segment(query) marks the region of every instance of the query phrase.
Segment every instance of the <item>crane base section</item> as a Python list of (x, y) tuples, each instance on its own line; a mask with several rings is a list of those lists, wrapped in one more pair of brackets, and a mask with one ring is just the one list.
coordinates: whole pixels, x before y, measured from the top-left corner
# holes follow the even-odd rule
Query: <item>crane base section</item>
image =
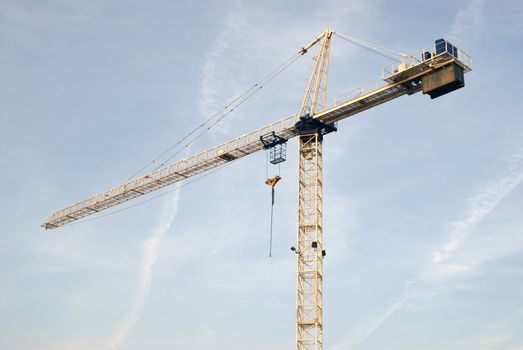
[(441, 96), (461, 88), (465, 86), (464, 79), (464, 69), (455, 63), (438, 70), (426, 76), (422, 77), (422, 90), (424, 94), (428, 94), (433, 99)]

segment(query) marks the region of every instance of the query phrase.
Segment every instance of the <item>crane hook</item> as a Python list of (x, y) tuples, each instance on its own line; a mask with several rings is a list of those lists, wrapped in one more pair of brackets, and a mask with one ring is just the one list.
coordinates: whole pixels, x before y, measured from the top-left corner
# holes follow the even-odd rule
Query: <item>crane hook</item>
[(278, 175), (277, 175), (273, 178), (267, 178), (269, 179), (265, 180), (265, 184), (266, 184), (274, 188), (277, 183), (281, 180), (281, 177)]
[(276, 177), (266, 179), (264, 183), (271, 187), (271, 207), (270, 228), (270, 242), (269, 253), (269, 257), (272, 257), (272, 241), (273, 221), (273, 213), (275, 198), (275, 192), (274, 188), (277, 183), (282, 179), (279, 175), (274, 176)]

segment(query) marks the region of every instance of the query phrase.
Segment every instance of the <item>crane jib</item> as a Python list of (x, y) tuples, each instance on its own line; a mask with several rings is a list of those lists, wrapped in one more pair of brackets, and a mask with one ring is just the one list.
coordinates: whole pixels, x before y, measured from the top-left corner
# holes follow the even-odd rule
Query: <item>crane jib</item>
[[(293, 62), (297, 56), (304, 54), (313, 46), (319, 43), (299, 113), (240, 136), (232, 140), (169, 165), (162, 166), (151, 172), (55, 212), (42, 226), (48, 229), (53, 229), (170, 185), (227, 164), (260, 150), (268, 150), (268, 159), (273, 164), (278, 164), (286, 160), (287, 140), (297, 136), (298, 146), (297, 234), (296, 243), (291, 249), (296, 255), (296, 350), (322, 350), (324, 342), (323, 333), (324, 326), (323, 311), (323, 266), (326, 253), (323, 237), (323, 136), (336, 130), (339, 121), (404, 95), (411, 95), (421, 91), (434, 99), (464, 86), (464, 74), (472, 69), (469, 55), (443, 39), (436, 40), (433, 50), (422, 50), (421, 61), (417, 56), (400, 53), (398, 62), (382, 70), (382, 81), (372, 86), (366, 85), (352, 91), (350, 96), (328, 108), (327, 103), (327, 86), (331, 35), (335, 33), (329, 28), (302, 49), (289, 61), (275, 71), (280, 72)], [(399, 53), (361, 40), (342, 35), (347, 40), (377, 53), (390, 57)], [(272, 256), (272, 218), (275, 194), (274, 187), (281, 178), (277, 176), (266, 180), (266, 184), (271, 186), (271, 215), (269, 256)], [(259, 87), (257, 84), (235, 100), (239, 105)], [(267, 78), (267, 82), (275, 78), (272, 73)], [(225, 114), (215, 121), (213, 125), (222, 120)], [(187, 139), (194, 131), (181, 140)], [(162, 164), (171, 159), (177, 152)]]
[[(238, 137), (232, 140), (134, 179), (128, 181), (99, 194), (94, 195), (83, 201), (75, 203), (52, 214), (50, 218), (41, 225), (47, 229), (53, 229), (97, 213), (117, 205), (215, 168), (263, 149), (264, 145), (261, 139), (274, 134), (287, 140), (297, 136), (298, 132), (296, 126), (297, 116), (293, 115)], [(445, 83), (459, 86), (463, 79), (459, 72), (455, 74), (461, 81), (457, 83), (447, 77), (442, 86), (434, 85), (434, 75), (448, 67), (457, 67), (465, 72), (470, 71), (470, 67), (446, 51), (427, 60), (385, 78), (388, 84), (354, 97), (316, 114), (312, 118), (320, 121), (326, 125), (331, 125), (346, 118), (406, 94), (410, 95), (420, 91), (429, 85), (423, 85), (424, 80), (435, 86), (436, 94), (446, 89)]]

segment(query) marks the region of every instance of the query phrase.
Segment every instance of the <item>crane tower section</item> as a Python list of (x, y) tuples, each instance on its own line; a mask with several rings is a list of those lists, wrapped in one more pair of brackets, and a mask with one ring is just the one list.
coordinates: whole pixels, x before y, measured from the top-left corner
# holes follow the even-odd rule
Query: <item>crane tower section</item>
[(299, 135), (298, 140), (298, 197), (297, 220), (297, 253), (296, 288), (296, 350), (321, 350), (323, 346), (323, 260), (325, 253), (323, 246), (323, 210), (322, 206), (323, 192), (323, 177), (322, 144), (324, 134), (335, 130), (335, 126), (327, 125), (318, 120), (314, 120), (311, 116), (326, 109), (326, 100), (330, 43), (332, 31), (328, 29), (324, 32), (322, 41), (314, 58), (315, 62), (311, 73), (300, 109), (299, 116), (296, 126)]
[(323, 249), (323, 229), (322, 186), (323, 182), (322, 147), (321, 136), (316, 132), (299, 135), (299, 185), (297, 219), (297, 276), (296, 305), (297, 349), (321, 349), (323, 342), (323, 305), (322, 301), (323, 285), (323, 257), (321, 253)]

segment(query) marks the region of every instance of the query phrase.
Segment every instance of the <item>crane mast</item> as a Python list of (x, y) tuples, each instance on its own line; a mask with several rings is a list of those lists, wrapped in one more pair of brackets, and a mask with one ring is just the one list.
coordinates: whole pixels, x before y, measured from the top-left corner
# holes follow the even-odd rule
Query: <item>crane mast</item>
[(314, 120), (311, 116), (326, 108), (326, 99), (330, 42), (332, 31), (327, 29), (314, 58), (315, 62), (307, 86), (299, 114), (300, 119), (296, 124), (298, 131), (298, 193), (297, 226), (296, 270), (296, 350), (322, 349), (323, 337), (322, 295), (323, 291), (323, 264), (324, 252), (323, 245), (322, 202), (323, 170), (322, 159), (323, 123)]
[[(337, 130), (337, 122), (401, 96), (414, 94), (420, 91), (434, 99), (464, 86), (463, 73), (471, 71), (471, 60), (467, 54), (443, 39), (437, 39), (432, 49), (422, 51), (421, 60), (400, 53), (400, 57), (411, 60), (382, 70), (383, 85), (360, 89), (356, 95), (331, 107), (327, 107), (327, 86), (331, 37), (335, 33), (329, 28), (297, 52), (302, 55), (315, 45), (319, 43), (306, 87), (305, 94), (298, 113), (242, 135), (234, 139), (197, 154), (162, 167), (55, 212), (41, 226), (47, 229), (54, 229), (147, 194), (204, 172), (227, 164), (238, 159), (294, 137), (298, 137), (298, 171), (297, 244), (292, 249), (296, 254), (296, 350), (323, 350), (323, 260), (327, 254), (323, 242), (323, 152), (322, 148), (324, 135)], [(341, 35), (345, 39), (374, 51), (378, 50), (389, 55), (395, 53), (363, 41)]]

